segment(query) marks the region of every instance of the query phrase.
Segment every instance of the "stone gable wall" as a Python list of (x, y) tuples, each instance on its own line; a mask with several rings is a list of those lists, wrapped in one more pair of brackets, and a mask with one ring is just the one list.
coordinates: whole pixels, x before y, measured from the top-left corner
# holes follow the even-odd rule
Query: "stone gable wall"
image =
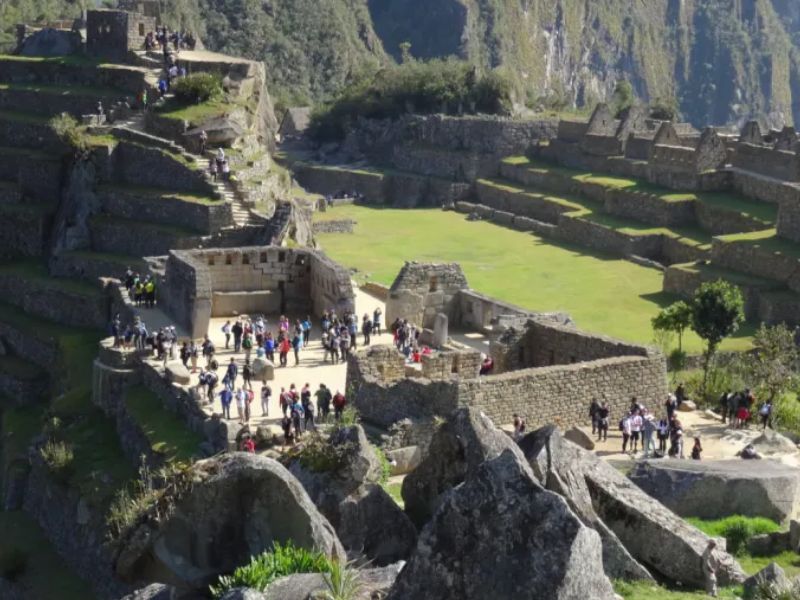
[(386, 305), (386, 323), (391, 324), (396, 318), (405, 319), (424, 328), (432, 328), (436, 313), (443, 313), (451, 317), (456, 313), (458, 291), (468, 289), (467, 281), (459, 265), (455, 263), (438, 264), (428, 263), (406, 262), (391, 287)]

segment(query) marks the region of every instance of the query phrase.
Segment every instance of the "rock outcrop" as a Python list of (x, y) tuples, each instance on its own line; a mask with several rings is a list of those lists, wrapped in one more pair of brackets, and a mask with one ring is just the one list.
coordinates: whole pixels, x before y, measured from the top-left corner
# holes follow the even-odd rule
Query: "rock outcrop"
[[(323, 574), (299, 574), (289, 576), (279, 579), (268, 586), (263, 595), (263, 600), (307, 600), (328, 589)], [(395, 564), (380, 568), (363, 569), (356, 571), (360, 588), (352, 600), (371, 600), (377, 597), (381, 598), (391, 588), (404, 565), (403, 561)]]
[(387, 600), (434, 600), (532, 597), (554, 599), (591, 598), (595, 600), (610, 600), (615, 597), (611, 584), (603, 572), (601, 542), (596, 533), (583, 525), (564, 500), (541, 486), (518, 449), (510, 447), (497, 456), (468, 471), (465, 482), (441, 498), (435, 514), (422, 533), (416, 550), (389, 593)]
[[(702, 587), (704, 583), (700, 560), (709, 538), (641, 490), (610, 465), (561, 437), (557, 429), (551, 426), (533, 432), (521, 440), (520, 445), (538, 478), (547, 488), (563, 496), (584, 522), (597, 530), (604, 542), (604, 556), (606, 572), (614, 576), (643, 576), (648, 571), (663, 578), (689, 586)], [(745, 576), (737, 562), (724, 551), (719, 550), (717, 556), (721, 566), (718, 576), (720, 584), (741, 583)]]
[(772, 562), (757, 573), (747, 579), (744, 583), (744, 598), (753, 598), (757, 591), (763, 587), (768, 586), (777, 592), (784, 592), (789, 590), (792, 584), (782, 568), (774, 562)]
[(288, 467), (305, 488), (314, 503), (333, 525), (351, 558), (365, 558), (378, 566), (384, 566), (409, 557), (416, 543), (416, 530), (412, 522), (382, 487), (378, 484), (382, 475), (382, 466), (374, 448), (370, 445), (361, 426), (355, 426), (335, 429), (327, 441), (332, 453), (342, 457), (335, 469), (325, 472), (316, 472), (304, 466), (302, 460), (296, 459)]
[(464, 481), (468, 474), (475, 472), (484, 461), (497, 457), (505, 450), (516, 446), (512, 439), (494, 426), (490, 419), (478, 411), (467, 408), (463, 408), (454, 412), (446, 423), (442, 425), (433, 437), (426, 455), (418, 467), (403, 480), (402, 494), (407, 512), (419, 527), (429, 520), (437, 508), (442, 494)]
[(318, 511), (299, 482), (279, 463), (271, 459), (244, 453), (231, 453), (218, 458), (198, 462), (191, 469), (189, 482), (181, 490), (167, 491), (168, 499), (147, 513), (120, 539), (116, 559), (116, 574), (125, 579), (163, 582), (183, 588), (204, 588), (218, 576), (248, 562), (250, 557), (270, 549), (275, 542), (291, 542), (300, 547), (317, 549), (329, 556), (344, 559), (345, 553), (330, 523)]
[(715, 519), (731, 515), (760, 516), (781, 522), (800, 515), (800, 473), (797, 469), (772, 460), (748, 461), (737, 460), (717, 461), (702, 461), (680, 460), (660, 461), (639, 462), (630, 475), (631, 480), (643, 490), (679, 515)]

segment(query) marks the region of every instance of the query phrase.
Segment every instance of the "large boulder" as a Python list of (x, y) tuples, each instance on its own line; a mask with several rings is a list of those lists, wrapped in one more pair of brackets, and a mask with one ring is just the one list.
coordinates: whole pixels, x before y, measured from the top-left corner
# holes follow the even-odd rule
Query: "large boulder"
[(518, 449), (511, 448), (469, 471), (464, 482), (442, 498), (434, 516), (421, 533), (417, 548), (388, 595), (387, 600), (452, 600), (483, 600), (489, 598), (527, 598), (612, 600), (615, 596), (609, 580), (603, 573), (601, 543), (596, 533), (583, 525), (563, 500), (540, 485)]
[(637, 463), (629, 478), (643, 490), (679, 515), (712, 519), (733, 515), (760, 516), (781, 522), (800, 515), (800, 472), (797, 468), (788, 466), (773, 460), (748, 461), (738, 460), (708, 461), (676, 460), (656, 460)]
[[(302, 456), (291, 461), (289, 468), (305, 488), (314, 503), (333, 525), (350, 557), (354, 559), (366, 558), (377, 566), (384, 566), (409, 557), (416, 543), (416, 529), (410, 519), (379, 484), (383, 474), (383, 469), (374, 447), (369, 443), (362, 427), (357, 425), (334, 429), (321, 452), (338, 457), (334, 468), (321, 472), (314, 471), (308, 461), (303, 461)], [(318, 438), (311, 443), (319, 444)]]
[(474, 472), (484, 461), (499, 456), (504, 450), (517, 447), (510, 437), (495, 427), (489, 418), (476, 409), (463, 408), (454, 412), (447, 422), (443, 424), (433, 436), (427, 452), (419, 466), (404, 479), (402, 486), (402, 495), (407, 513), (417, 525), (421, 526), (429, 520), (435, 511), (442, 494), (462, 482), (468, 474)]
[(274, 460), (247, 453), (232, 453), (196, 463), (181, 485), (169, 488), (159, 503), (146, 513), (119, 539), (115, 563), (117, 574), (124, 579), (162, 582), (184, 588), (203, 589), (220, 575), (248, 562), (252, 556), (271, 549), (275, 542), (292, 543), (302, 548), (317, 549), (331, 557), (345, 559), (345, 552), (331, 525), (313, 504), (300, 483), (280, 464)]
[(757, 453), (762, 456), (781, 455), (793, 455), (798, 453), (797, 445), (789, 438), (771, 429), (765, 429), (760, 435), (751, 442), (755, 448)]
[(771, 563), (755, 574), (744, 581), (744, 598), (753, 598), (759, 590), (764, 587), (768, 586), (777, 592), (790, 590), (792, 584), (782, 568), (774, 562)]
[[(707, 546), (709, 538), (638, 488), (609, 464), (561, 437), (556, 428), (549, 426), (533, 432), (521, 440), (520, 445), (534, 472), (547, 488), (565, 497), (572, 508), (587, 524), (597, 530), (604, 542), (605, 572), (615, 577), (641, 577), (642, 567), (654, 575), (687, 585), (701, 587), (705, 583), (701, 567), (701, 557)], [(721, 584), (741, 583), (745, 576), (737, 562), (723, 550), (717, 550), (717, 557), (721, 565), (718, 577)]]

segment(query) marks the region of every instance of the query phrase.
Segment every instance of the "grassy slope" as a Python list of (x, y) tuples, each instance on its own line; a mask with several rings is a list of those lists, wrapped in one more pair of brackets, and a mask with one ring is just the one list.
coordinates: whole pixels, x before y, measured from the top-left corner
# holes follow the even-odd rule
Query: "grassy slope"
[[(658, 271), (577, 247), (552, 243), (533, 236), (484, 222), (467, 222), (462, 215), (436, 210), (375, 209), (345, 205), (326, 213), (325, 218), (352, 218), (358, 222), (353, 235), (321, 234), (319, 238), (325, 250), (335, 260), (359, 269), (361, 277), (390, 285), (405, 260), (461, 262), (472, 288), (533, 310), (569, 312), (581, 328), (639, 342), (650, 342), (652, 338), (650, 320), (658, 310), (676, 299), (661, 292), (662, 276)], [(741, 336), (724, 343), (726, 349), (741, 349), (749, 346), (749, 338)], [(693, 334), (683, 341), (690, 351), (700, 351), (700, 341)]]

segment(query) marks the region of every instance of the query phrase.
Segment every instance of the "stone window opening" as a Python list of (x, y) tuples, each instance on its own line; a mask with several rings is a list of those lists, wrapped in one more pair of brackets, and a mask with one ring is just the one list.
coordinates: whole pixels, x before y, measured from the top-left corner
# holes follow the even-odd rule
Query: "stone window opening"
[(246, 255), (246, 254), (242, 256), (242, 264), (244, 265), (248, 265), (250, 264), (250, 260), (249, 255)]
[(286, 253), (284, 252), (279, 252), (278, 257), (278, 262), (282, 263), (285, 262), (286, 257)]
[(145, 35), (145, 27), (144, 23), (140, 23), (138, 24), (139, 36), (144, 37)]
[(297, 267), (298, 266), (304, 266), (306, 261), (306, 257), (302, 255), (299, 255), (296, 259), (295, 263)]
[(521, 346), (518, 349), (518, 357), (517, 355), (518, 362), (520, 366), (524, 366), (526, 364), (525, 359), (525, 348)]
[(570, 364), (575, 364), (577, 361), (575, 356), (571, 356), (570, 359)]
[(227, 255), (226, 256), (225, 264), (228, 265), (232, 265), (233, 263), (233, 259), (231, 254)]
[(215, 260), (213, 256), (209, 256), (208, 259), (208, 266), (214, 266), (215, 264)]
[(262, 263), (266, 263), (267, 261), (267, 253), (265, 252), (261, 252), (260, 255), (260, 262)]
[(436, 292), (438, 289), (438, 277), (434, 276), (432, 276), (429, 281), (429, 292)]
[(551, 365), (551, 366), (556, 364), (555, 357), (555, 352), (552, 350), (550, 350), (549, 353), (549, 365)]

